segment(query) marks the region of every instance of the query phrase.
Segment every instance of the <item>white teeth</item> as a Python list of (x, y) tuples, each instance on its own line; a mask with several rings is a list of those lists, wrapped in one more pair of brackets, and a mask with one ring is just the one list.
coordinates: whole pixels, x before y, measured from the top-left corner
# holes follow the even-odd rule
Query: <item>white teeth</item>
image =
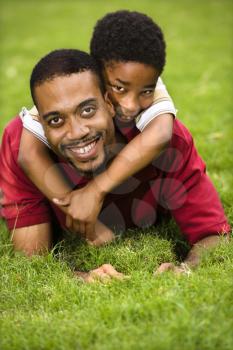
[(83, 154), (87, 153), (92, 149), (93, 149), (96, 143), (97, 142), (92, 142), (92, 143), (84, 147), (80, 148), (73, 148), (72, 151), (78, 154)]
[(121, 116), (122, 121), (123, 120), (125, 120), (129, 121), (133, 119), (134, 118), (123, 116)]

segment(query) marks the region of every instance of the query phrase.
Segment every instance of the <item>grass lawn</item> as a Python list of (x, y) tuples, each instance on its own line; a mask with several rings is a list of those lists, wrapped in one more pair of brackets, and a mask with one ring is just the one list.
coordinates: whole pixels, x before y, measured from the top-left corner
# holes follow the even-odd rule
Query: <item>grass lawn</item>
[[(35, 350), (44, 349), (67, 350), (170, 349), (208, 350), (218, 349), (233, 349), (233, 242), (220, 246), (205, 254), (201, 265), (189, 276), (176, 277), (170, 272), (156, 278), (151, 275), (153, 271), (161, 262), (178, 260), (187, 249), (187, 245), (180, 237), (176, 226), (173, 222), (145, 231), (128, 232), (111, 245), (100, 249), (87, 246), (75, 238), (69, 237), (46, 256), (29, 259), (14, 253), (4, 223), (0, 221), (0, 350)], [(163, 77), (179, 111), (178, 116), (192, 132), (198, 149), (207, 164), (208, 172), (220, 195), (229, 221), (233, 225), (233, 180), (232, 176), (233, 162), (232, 154), (233, 148), (232, 96), (233, 66), (232, 62), (233, 4), (232, 0), (178, 0), (110, 1), (98, 0), (58, 1), (0, 0), (0, 88), (0, 135), (4, 126), (21, 108), (32, 104), (29, 92), (29, 76), (34, 65), (40, 57), (55, 48), (72, 47), (87, 50), (93, 27), (97, 19), (107, 12), (125, 8), (141, 11), (153, 17), (163, 28), (167, 44), (167, 64)], [(111, 263), (120, 271), (131, 277), (123, 282), (115, 281), (105, 284), (98, 283), (86, 285), (74, 278), (71, 271), (75, 268), (86, 270), (96, 267), (103, 263)]]

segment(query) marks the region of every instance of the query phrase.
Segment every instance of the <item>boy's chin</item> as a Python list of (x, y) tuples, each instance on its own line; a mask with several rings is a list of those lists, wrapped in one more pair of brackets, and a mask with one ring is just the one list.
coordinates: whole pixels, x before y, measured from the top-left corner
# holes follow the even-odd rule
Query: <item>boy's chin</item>
[(135, 124), (135, 118), (131, 119), (127, 119), (120, 117), (115, 117), (115, 122), (117, 126), (122, 127), (131, 126)]

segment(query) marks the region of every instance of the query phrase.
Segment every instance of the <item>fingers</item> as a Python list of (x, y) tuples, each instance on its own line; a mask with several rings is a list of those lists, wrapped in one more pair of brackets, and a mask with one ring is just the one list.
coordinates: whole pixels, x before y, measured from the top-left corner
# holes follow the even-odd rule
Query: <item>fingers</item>
[(96, 281), (96, 279), (88, 272), (75, 271), (74, 273), (75, 277), (77, 277), (83, 281), (87, 283), (92, 283)]
[(94, 241), (96, 239), (95, 226), (95, 222), (94, 224), (92, 223), (88, 223), (90, 224), (86, 224), (85, 227), (85, 232), (84, 232), (86, 239), (90, 241)]
[(98, 268), (91, 271), (87, 273), (78, 271), (75, 271), (75, 276), (81, 278), (84, 282), (88, 283), (92, 283), (96, 281), (99, 281), (104, 283), (109, 281), (113, 278), (116, 279), (121, 280), (125, 279), (129, 277), (117, 271), (112, 265), (108, 264), (104, 264)]
[(191, 271), (187, 264), (183, 263), (182, 263), (178, 266), (177, 266), (173, 263), (169, 262), (167, 263), (163, 263), (158, 267), (154, 273), (154, 276), (158, 276), (158, 275), (167, 271), (171, 271), (175, 274), (177, 275), (186, 274), (189, 276), (191, 273)]
[(70, 204), (70, 195), (68, 195), (62, 198), (53, 198), (52, 200), (54, 204), (61, 206), (69, 206)]
[(71, 231), (80, 235), (90, 242), (94, 241), (97, 239), (97, 235), (95, 229), (95, 223), (87, 223), (73, 219), (71, 215), (67, 214), (66, 217), (66, 227)]
[(123, 274), (119, 272), (110, 264), (105, 264), (101, 266), (105, 274), (109, 275), (111, 277), (122, 280), (123, 279), (129, 276), (126, 276)]
[(169, 262), (170, 263), (162, 263), (157, 269), (154, 274), (157, 274), (155, 275), (162, 273), (166, 271), (173, 271), (175, 266), (174, 264)]
[(96, 269), (90, 272), (90, 276), (95, 280), (99, 280), (101, 282), (106, 282), (110, 280), (111, 278), (111, 276), (107, 273), (105, 273), (101, 267)]
[(66, 215), (66, 227), (71, 230), (72, 228), (72, 219), (70, 215)]

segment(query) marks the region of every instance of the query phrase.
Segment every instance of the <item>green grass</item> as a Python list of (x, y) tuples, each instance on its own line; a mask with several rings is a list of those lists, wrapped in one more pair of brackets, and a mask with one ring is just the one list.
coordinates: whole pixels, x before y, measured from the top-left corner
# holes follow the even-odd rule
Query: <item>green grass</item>
[[(143, 232), (128, 232), (112, 245), (101, 249), (89, 248), (79, 241), (69, 237), (44, 257), (34, 257), (30, 260), (13, 252), (5, 226), (1, 221), (0, 230), (0, 350), (75, 349), (123, 349), (186, 349), (193, 350), (232, 349), (233, 345), (233, 278), (233, 243), (223, 244), (205, 255), (200, 267), (189, 276), (176, 277), (170, 273), (154, 278), (151, 273), (160, 263), (168, 260), (177, 261), (188, 248), (179, 236), (177, 228), (174, 223), (165, 224), (153, 231), (149, 229)], [(179, 117), (193, 133), (198, 150), (207, 163), (208, 171), (219, 193), (229, 220), (233, 223), (232, 141), (233, 137), (232, 108), (232, 90), (233, 72), (232, 53), (233, 3), (229, 0), (208, 0), (204, 1), (178, 0), (110, 1), (28, 1), (0, 0), (0, 89), (0, 132), (11, 118), (16, 115), (21, 107), (31, 105), (28, 83), (32, 67), (40, 57), (55, 48), (76, 47), (87, 50), (92, 29), (97, 19), (109, 11), (124, 8), (134, 9), (147, 13), (160, 23), (165, 32), (168, 56), (164, 75), (165, 81), (179, 111)], [(103, 263), (111, 263), (120, 271), (132, 277), (124, 282), (113, 281), (107, 284), (86, 285), (74, 278), (71, 271), (75, 268), (87, 270)]]

